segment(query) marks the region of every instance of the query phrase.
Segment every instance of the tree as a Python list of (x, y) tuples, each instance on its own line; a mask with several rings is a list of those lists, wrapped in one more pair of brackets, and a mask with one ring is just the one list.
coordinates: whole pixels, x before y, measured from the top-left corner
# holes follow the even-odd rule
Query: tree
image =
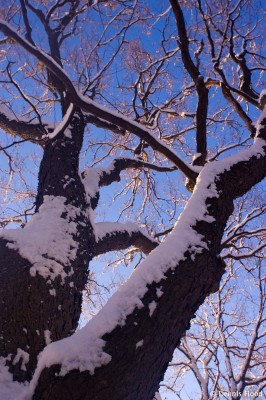
[[(265, 371), (265, 319), (266, 315), (265, 302), (265, 248), (262, 244), (265, 233), (265, 223), (262, 216), (264, 207), (261, 203), (258, 209), (250, 211), (250, 196), (245, 196), (235, 206), (234, 214), (230, 219), (224, 235), (222, 256), (227, 266), (227, 270), (223, 278), (218, 292), (208, 297), (197, 313), (190, 330), (182, 340), (170, 365), (166, 380), (161, 385), (163, 392), (171, 390), (177, 398), (183, 398), (184, 392), (188, 398), (214, 399), (242, 399), (249, 398), (253, 399), (262, 398), (265, 391), (266, 382)], [(190, 376), (191, 386), (187, 389), (183, 379), (189, 372), (194, 378)], [(261, 228), (259, 225), (258, 216), (261, 221)]]
[[(249, 269), (244, 281), (248, 283), (249, 292), (237, 285), (237, 281), (243, 282), (243, 272), (240, 267), (236, 268), (232, 265), (225, 278), (218, 293), (210, 297), (201, 309), (195, 320), (190, 331), (182, 341), (178, 349), (179, 351), (175, 358), (171, 363), (172, 369), (172, 378), (173, 384), (178, 377), (183, 377), (189, 370), (193, 373), (201, 393), (198, 397), (204, 399), (243, 399), (249, 397), (254, 399), (263, 397), (266, 383), (265, 372), (265, 279), (261, 260)], [(182, 389), (170, 385), (174, 392), (179, 393), (182, 399)]]
[[(38, 1), (21, 0), (1, 9), (2, 18), (0, 22), (3, 94), (0, 115), (0, 126), (12, 140), (0, 146), (8, 161), (10, 178), (3, 177), (6, 192), (10, 193), (15, 168), (9, 150), (31, 143), (44, 149), (39, 171), (34, 213), (23, 229), (3, 229), (0, 239), (1, 356), (3, 362), (17, 382), (31, 381), (26, 394), (34, 399), (152, 399), (176, 348), (200, 305), (209, 294), (218, 290), (226, 265), (220, 256), (225, 226), (234, 209), (234, 201), (248, 192), (264, 178), (266, 173), (266, 117), (264, 109), (265, 92), (257, 93), (263, 85), (264, 64), (260, 2), (238, 1), (218, 2), (214, 5), (198, 0), (188, 5), (185, 1), (170, 0), (157, 5), (140, 1)], [(133, 245), (144, 253), (149, 254), (133, 274), (83, 330), (75, 332), (81, 312), (82, 293), (88, 281), (88, 264), (96, 256), (112, 250), (126, 249)], [(102, 188), (124, 179), (124, 170), (128, 172), (126, 190), (132, 190), (123, 211), (135, 204), (143, 221), (148, 220), (146, 207), (153, 207), (163, 228), (154, 235), (165, 240), (157, 241), (133, 223), (95, 223), (93, 218)], [(186, 187), (192, 194), (175, 226), (174, 222), (179, 211), (177, 197), (176, 180), (186, 176)], [(9, 212), (2, 222), (5, 227), (13, 221), (23, 224), (28, 212), (24, 209), (13, 215)], [(85, 152), (92, 166), (82, 169), (81, 157)], [(165, 206), (160, 206), (163, 191), (167, 191)], [(26, 198), (33, 197), (26, 182)], [(141, 204), (138, 195), (146, 193)], [(139, 40), (140, 29), (144, 36)], [(171, 182), (166, 190), (167, 179)], [(255, 128), (253, 123), (259, 117)]]

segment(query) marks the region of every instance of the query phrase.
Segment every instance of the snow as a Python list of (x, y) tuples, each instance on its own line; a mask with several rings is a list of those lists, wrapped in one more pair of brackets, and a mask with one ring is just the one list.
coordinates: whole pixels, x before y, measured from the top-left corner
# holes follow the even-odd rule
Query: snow
[(260, 93), (259, 100), (258, 100), (259, 102), (260, 104), (262, 99), (265, 95), (266, 97), (266, 89), (263, 89)]
[(44, 337), (46, 345), (50, 344), (52, 342), (51, 339), (51, 331), (47, 329), (48, 330), (44, 330)]
[[(86, 370), (92, 375), (97, 367), (108, 364), (111, 360), (111, 356), (103, 351), (105, 342), (102, 338), (104, 334), (112, 331), (117, 326), (123, 326), (128, 315), (132, 313), (134, 309), (143, 307), (142, 299), (147, 291), (147, 285), (160, 282), (164, 278), (167, 271), (176, 267), (180, 261), (185, 259), (185, 252), (190, 248), (193, 254), (200, 253), (203, 249), (208, 247), (202, 236), (192, 228), (198, 220), (204, 220), (211, 223), (214, 219), (209, 216), (206, 206), (207, 197), (218, 197), (215, 182), (216, 176), (229, 169), (237, 162), (248, 160), (252, 156), (259, 157), (264, 154), (262, 147), (265, 143), (262, 139), (256, 138), (254, 145), (227, 159), (216, 161), (206, 165), (200, 173), (193, 195), (188, 202), (185, 209), (172, 232), (162, 244), (155, 249), (151, 253), (133, 273), (129, 279), (112, 297), (93, 319), (82, 329), (78, 331), (70, 337), (49, 344), (40, 355), (37, 368), (30, 386), (32, 392), (42, 370), (46, 367), (60, 363), (61, 367), (60, 375), (64, 375), (73, 369)], [(34, 215), (24, 229), (3, 231), (0, 236), (10, 241), (7, 246), (18, 250), (21, 256), (29, 260), (33, 265), (30, 272), (34, 276), (37, 272), (45, 278), (53, 279), (60, 275), (64, 280), (65, 274), (62, 265), (67, 265), (76, 257), (77, 245), (73, 237), (76, 232), (76, 225), (73, 221), (78, 214), (78, 210), (71, 206), (66, 206), (64, 197), (51, 197), (46, 198), (38, 213)], [(128, 123), (149, 137), (162, 148), (173, 154), (176, 159), (176, 154), (161, 140), (154, 137), (151, 132), (140, 124), (93, 101), (76, 92), (84, 104), (84, 110), (86, 104)], [(91, 168), (88, 177), (87, 194), (96, 193), (99, 180), (99, 170), (94, 176)], [(0, 382), (13, 385), (14, 391), (12, 399), (16, 399), (19, 384), (12, 384), (9, 375), (1, 366), (2, 377)], [(40, 51), (41, 55), (54, 65), (66, 78), (66, 84), (70, 85), (71, 81), (63, 69), (50, 57), (45, 53)], [(32, 53), (36, 55), (36, 48), (21, 37), (20, 41), (26, 43), (28, 47), (32, 49)], [(265, 108), (257, 123), (258, 130), (262, 121), (266, 116)], [(0, 22), (18, 35), (5, 21)], [(150, 310), (155, 308), (156, 303), (152, 302), (149, 306)], [(62, 212), (67, 212), (67, 219), (61, 218)], [(107, 228), (103, 226), (100, 232)]]
[(126, 232), (130, 235), (135, 232), (141, 232), (143, 236), (144, 235), (151, 240), (152, 240), (137, 224), (130, 222), (125, 223), (125, 224), (117, 222), (100, 222), (94, 224), (94, 231), (96, 242), (98, 242), (108, 235), (112, 236), (111, 235), (116, 233), (117, 232)]
[(153, 314), (156, 308), (157, 304), (155, 301), (153, 301), (148, 305), (149, 309), (149, 316), (151, 317)]
[(156, 288), (156, 294), (158, 298), (162, 296), (163, 294), (163, 290), (162, 292), (161, 288)]
[(87, 201), (89, 202), (91, 198), (95, 197), (99, 189), (99, 185), (101, 177), (104, 173), (108, 174), (109, 173), (114, 169), (114, 166), (115, 160), (113, 160), (108, 167), (102, 168), (98, 168), (94, 167), (88, 168), (84, 171), (81, 178), (83, 182), (87, 196)]
[(9, 372), (7, 367), (5, 365), (5, 360), (1, 356), (0, 361), (0, 399), (3, 400), (25, 400), (27, 399), (28, 389), (28, 383), (22, 384), (24, 383), (14, 382), (12, 376)]
[(99, 189), (99, 183), (100, 177), (104, 169), (100, 168), (88, 168), (84, 173), (82, 179), (82, 180), (85, 190), (87, 197), (87, 202), (90, 202), (90, 199), (95, 197)]
[(18, 347), (16, 356), (14, 357), (13, 364), (14, 365), (20, 362), (21, 360), (21, 370), (26, 371), (26, 365), (29, 361), (29, 354), (21, 349), (19, 348)]
[[(31, 276), (35, 276), (37, 273), (46, 279), (52, 280), (61, 275), (62, 283), (67, 275), (63, 266), (69, 266), (75, 258), (78, 247), (78, 243), (73, 238), (77, 231), (77, 227), (75, 219), (80, 213), (79, 209), (71, 205), (65, 205), (66, 198), (62, 196), (55, 197), (53, 196), (44, 196), (44, 201), (39, 210), (31, 219), (23, 229), (14, 229), (4, 230), (0, 232), (0, 236), (10, 242), (6, 245), (11, 249), (16, 249), (22, 257), (33, 263), (30, 269)], [(66, 218), (62, 217), (62, 213), (66, 213)]]
[[(59, 123), (53, 131), (53, 132), (47, 134), (47, 136), (51, 139), (55, 138), (58, 134), (66, 128), (69, 122), (69, 120), (74, 108), (73, 104), (71, 103), (61, 122)], [(68, 130), (66, 130), (65, 135), (66, 136), (71, 138), (71, 132)]]
[(202, 156), (202, 153), (195, 153), (193, 157), (192, 156), (192, 161), (194, 161)]
[[(261, 123), (262, 123), (262, 122), (266, 117), (266, 108), (265, 106), (263, 110), (260, 115), (260, 116), (254, 125), (257, 130), (258, 133), (260, 129), (264, 127)], [(265, 93), (266, 95), (266, 91), (265, 89)]]
[(117, 326), (123, 326), (128, 315), (132, 313), (135, 308), (142, 308), (143, 304), (141, 300), (147, 291), (147, 285), (161, 281), (169, 269), (174, 269), (178, 262), (185, 259), (185, 253), (189, 247), (194, 254), (201, 252), (203, 248), (207, 248), (207, 243), (203, 239), (192, 227), (199, 220), (209, 218), (206, 206), (206, 197), (218, 197), (215, 184), (215, 177), (228, 169), (237, 162), (247, 160), (252, 156), (260, 157), (264, 152), (262, 147), (266, 144), (262, 139), (256, 138), (254, 145), (229, 158), (213, 162), (205, 166), (199, 176), (193, 195), (188, 202), (185, 209), (172, 232), (162, 244), (155, 249), (151, 253), (133, 273), (127, 282), (119, 288), (107, 303), (89, 323), (70, 337), (50, 344), (44, 349), (39, 358), (38, 366), (31, 384), (32, 391), (43, 368), (60, 363), (61, 369), (60, 375), (64, 375), (73, 369), (86, 370), (92, 375), (95, 369), (110, 362), (112, 357), (103, 351), (105, 341), (101, 338), (105, 334), (110, 332)]
[(139, 341), (136, 343), (136, 349), (137, 349), (143, 346), (144, 340), (143, 339)]

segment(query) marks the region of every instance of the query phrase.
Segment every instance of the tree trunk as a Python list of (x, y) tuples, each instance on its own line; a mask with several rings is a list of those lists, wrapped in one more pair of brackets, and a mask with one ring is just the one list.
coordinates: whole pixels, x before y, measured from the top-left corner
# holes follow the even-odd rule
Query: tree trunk
[[(59, 376), (60, 365), (54, 365), (42, 371), (33, 398), (37, 400), (54, 400), (61, 398), (68, 400), (151, 400), (158, 389), (159, 384), (172, 357), (175, 348), (186, 331), (195, 312), (207, 296), (218, 289), (220, 280), (224, 270), (224, 264), (219, 256), (221, 238), (227, 221), (233, 210), (233, 200), (242, 195), (265, 176), (266, 168), (266, 156), (252, 156), (248, 161), (238, 162), (228, 170), (216, 177), (215, 181), (219, 197), (208, 197), (206, 203), (209, 216), (213, 218), (212, 222), (207, 222), (206, 217), (196, 223), (194, 230), (203, 237), (209, 247), (198, 254), (193, 254), (193, 250), (188, 247), (184, 260), (180, 261), (175, 269), (168, 269), (163, 280), (149, 285), (146, 294), (141, 300), (145, 307), (135, 309), (127, 318), (124, 325), (117, 325), (115, 329), (101, 338), (107, 342), (102, 350), (111, 356), (111, 361), (95, 370), (93, 376), (87, 371), (72, 370), (64, 376)], [(158, 304), (151, 316), (149, 305), (154, 301)], [(164, 294), (158, 298), (156, 288)]]
[[(51, 222), (56, 230), (58, 223), (64, 219), (78, 228), (71, 238), (77, 243), (77, 249), (75, 257), (70, 264), (62, 265), (63, 269), (64, 279), (59, 275), (52, 280), (49, 276), (49, 267), (47, 279), (40, 275), (38, 270), (33, 277), (32, 269), (33, 264), (19, 253), (21, 249), (11, 240), (4, 239), (7, 231), (3, 231), (0, 241), (0, 250), (1, 254), (0, 267), (0, 297), (2, 302), (0, 328), (0, 355), (6, 358), (15, 379), (21, 381), (30, 380), (37, 363), (37, 356), (49, 341), (55, 341), (66, 337), (74, 332), (77, 327), (81, 311), (82, 292), (87, 281), (88, 264), (93, 253), (94, 239), (91, 225), (88, 214), (88, 205), (86, 201), (85, 191), (78, 172), (79, 157), (85, 125), (80, 114), (76, 114), (70, 127), (67, 137), (62, 134), (47, 143), (40, 169), (38, 194), (36, 204), (37, 215), (41, 213), (45, 196), (50, 199), (59, 198), (65, 202), (65, 211), (56, 216), (56, 221), (47, 220), (47, 226)], [(56, 261), (48, 254), (41, 255), (49, 262)], [(29, 361), (23, 366), (24, 357), (29, 357)], [(28, 231), (22, 229), (21, 233), (25, 234)], [(25, 352), (20, 358), (21, 351)], [(77, 209), (77, 214), (72, 212)], [(62, 245), (59, 240), (58, 246)]]

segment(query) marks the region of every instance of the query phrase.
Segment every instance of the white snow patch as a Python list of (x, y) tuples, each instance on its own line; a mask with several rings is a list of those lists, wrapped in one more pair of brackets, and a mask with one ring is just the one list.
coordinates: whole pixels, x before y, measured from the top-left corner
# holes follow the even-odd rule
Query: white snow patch
[[(50, 278), (52, 280), (59, 276), (64, 280), (67, 275), (64, 269), (64, 265), (70, 265), (71, 261), (75, 259), (78, 247), (78, 243), (73, 238), (77, 231), (77, 227), (75, 219), (80, 213), (79, 209), (71, 205), (65, 205), (66, 198), (62, 196), (55, 197), (53, 196), (44, 196), (44, 201), (39, 210), (31, 219), (23, 229), (11, 229), (0, 231), (0, 237), (9, 241), (7, 246), (18, 251), (22, 257), (30, 261), (33, 265), (30, 269), (31, 276), (35, 276), (37, 272), (46, 279)], [(67, 215), (63, 219), (62, 215), (63, 213)]]
[(137, 224), (130, 222), (125, 223), (125, 224), (117, 222), (100, 222), (94, 224), (94, 229), (95, 237), (97, 242), (101, 240), (107, 235), (111, 235), (116, 233), (117, 232), (127, 232), (129, 235), (135, 232), (140, 232), (144, 235), (151, 239)]
[(69, 122), (70, 117), (74, 107), (72, 103), (71, 103), (67, 111), (62, 120), (56, 127), (53, 131), (53, 132), (47, 134), (47, 136), (51, 139), (56, 137), (61, 131), (65, 129), (65, 136), (70, 138), (72, 137), (71, 133), (69, 129), (66, 129)]
[(163, 290), (162, 292), (161, 288), (156, 288), (156, 294), (159, 299), (163, 294)]
[(29, 361), (29, 353), (28, 353), (23, 350), (19, 348), (17, 349), (17, 353), (12, 363), (14, 365), (20, 362), (21, 360), (21, 370), (26, 371), (26, 365)]
[(111, 173), (111, 172), (114, 168), (114, 162), (116, 161), (112, 161), (108, 167), (99, 168), (95, 167), (91, 167), (86, 169), (83, 173), (81, 179), (82, 177), (83, 185), (84, 185), (87, 196), (87, 200), (88, 202), (91, 198), (95, 197), (99, 189), (99, 185), (100, 179), (103, 173)]
[(153, 314), (156, 308), (157, 304), (157, 302), (153, 301), (148, 305), (149, 307), (149, 316), (151, 317)]
[(263, 89), (260, 93), (259, 99), (259, 103), (260, 103), (263, 97), (266, 96), (266, 89)]
[(56, 290), (54, 289), (50, 289), (49, 292), (51, 296), (56, 296)]
[(202, 153), (195, 153), (193, 157), (192, 156), (192, 161), (194, 161), (202, 156)]
[(47, 329), (48, 330), (44, 330), (44, 337), (46, 345), (50, 344), (52, 342), (51, 337), (51, 331)]
[(100, 176), (102, 172), (102, 168), (88, 168), (84, 173), (82, 179), (85, 190), (87, 197), (87, 201), (89, 202), (91, 198), (95, 197), (99, 189), (99, 184)]
[(144, 340), (143, 339), (139, 341), (136, 343), (136, 349), (137, 349), (143, 346)]
[[(264, 106), (264, 108), (260, 115), (260, 116), (254, 125), (258, 132), (262, 127), (263, 129), (263, 125), (261, 123), (266, 117), (266, 106)], [(266, 89), (264, 94), (265, 96), (266, 94)], [(262, 92), (264, 92), (263, 90)]]
[(26, 383), (21, 383), (13, 381), (13, 378), (8, 369), (5, 365), (5, 360), (2, 356), (0, 359), (0, 399), (3, 400), (26, 400), (28, 392), (28, 382)]

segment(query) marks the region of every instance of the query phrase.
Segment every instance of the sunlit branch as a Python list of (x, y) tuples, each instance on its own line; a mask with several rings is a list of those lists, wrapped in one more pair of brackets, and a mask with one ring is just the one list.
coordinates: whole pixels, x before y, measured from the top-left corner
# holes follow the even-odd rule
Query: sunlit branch
[(164, 143), (158, 139), (147, 129), (142, 125), (127, 118), (120, 114), (114, 112), (83, 96), (77, 92), (71, 80), (65, 72), (50, 56), (33, 46), (13, 30), (5, 21), (1, 20), (0, 23), (0, 30), (13, 39), (26, 50), (33, 55), (47, 67), (60, 81), (64, 85), (69, 97), (70, 101), (85, 112), (102, 119), (134, 134), (145, 141), (155, 150), (159, 152), (175, 164), (178, 169), (188, 178), (195, 183), (198, 174), (194, 169), (182, 160)]
[(0, 128), (9, 134), (19, 136), (24, 140), (28, 140), (39, 145), (43, 145), (44, 141), (43, 137), (46, 132), (44, 126), (38, 123), (23, 121), (23, 119), (18, 118), (10, 112), (7, 113), (1, 106), (0, 111)]
[(177, 25), (179, 37), (179, 46), (183, 63), (187, 71), (194, 82), (197, 91), (198, 99), (196, 114), (196, 143), (197, 147), (196, 151), (198, 155), (194, 161), (194, 165), (204, 165), (206, 161), (207, 151), (207, 143), (206, 139), (207, 129), (208, 101), (208, 89), (205, 84), (204, 79), (191, 57), (189, 49), (189, 40), (187, 34), (186, 26), (183, 12), (178, 1), (176, 0), (169, 0), (173, 10)]
[(103, 170), (100, 176), (99, 182), (99, 186), (106, 186), (116, 181), (120, 181), (120, 173), (124, 170), (134, 168), (132, 169), (144, 168), (152, 170), (159, 172), (172, 172), (176, 170), (176, 167), (167, 167), (159, 166), (143, 161), (139, 159), (128, 158), (120, 157), (122, 158), (115, 159), (109, 167)]
[(123, 224), (121, 223), (105, 222), (103, 223), (98, 223), (94, 224), (94, 230), (96, 238), (96, 243), (94, 249), (93, 248), (94, 254), (93, 255), (94, 257), (107, 252), (112, 251), (116, 251), (125, 249), (132, 246), (136, 247), (140, 251), (146, 254), (148, 254), (160, 244), (154, 239), (150, 237), (141, 229), (137, 225), (132, 223)]

